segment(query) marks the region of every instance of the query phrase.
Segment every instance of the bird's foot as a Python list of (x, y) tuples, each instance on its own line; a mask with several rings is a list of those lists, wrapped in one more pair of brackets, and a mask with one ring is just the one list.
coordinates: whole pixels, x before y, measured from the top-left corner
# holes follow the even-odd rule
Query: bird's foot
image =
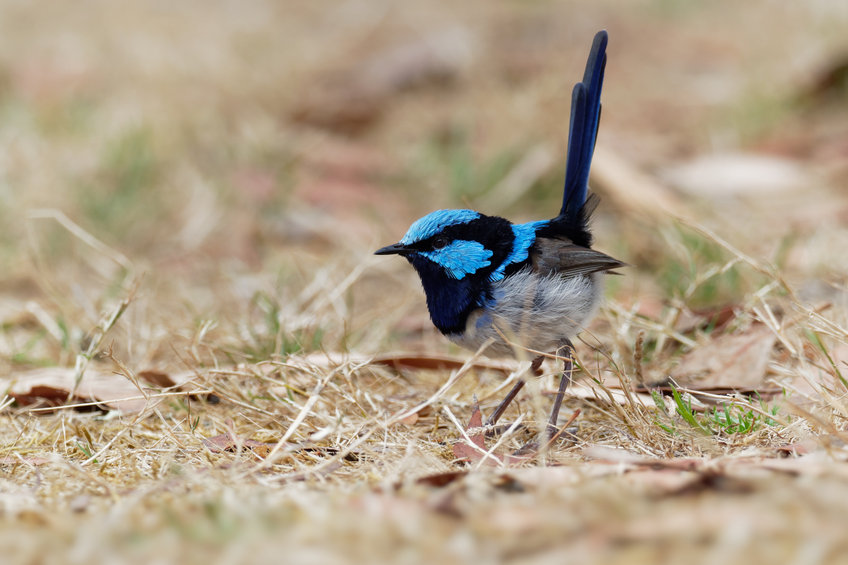
[(551, 448), (557, 442), (561, 440), (567, 440), (571, 442), (576, 442), (577, 438), (575, 434), (576, 429), (570, 427), (580, 414), (580, 410), (576, 409), (564, 426), (558, 429), (550, 424), (546, 427), (546, 431), (543, 443), (536, 440), (529, 441), (521, 447), (513, 452), (512, 455), (518, 457), (534, 457), (538, 454)]
[(485, 434), (486, 438), (492, 438), (496, 436), (501, 435), (506, 432), (515, 425), (515, 431), (518, 431), (526, 429), (525, 425), (521, 423), (516, 424), (504, 423), (502, 424), (497, 424), (493, 425), (487, 424), (484, 426), (486, 429)]
[[(529, 461), (548, 450), (558, 441), (567, 438), (571, 441), (576, 440), (571, 426), (580, 413), (577, 409), (560, 429), (547, 428), (542, 441), (534, 440), (527, 443), (511, 454), (500, 454), (486, 447), (485, 440), (489, 432), (483, 424), (479, 407), (475, 402), (470, 420), (464, 431), (466, 438), (454, 444), (453, 452), (458, 460), (479, 465), (509, 465)], [(501, 425), (498, 429), (506, 432), (507, 426)]]

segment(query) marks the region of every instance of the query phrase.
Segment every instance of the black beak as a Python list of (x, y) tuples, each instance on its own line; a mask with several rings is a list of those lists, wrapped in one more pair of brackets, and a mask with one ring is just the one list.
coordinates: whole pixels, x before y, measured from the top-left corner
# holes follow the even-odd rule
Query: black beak
[(382, 248), (375, 251), (374, 255), (388, 255), (393, 254), (406, 255), (413, 251), (412, 249), (403, 245), (404, 244), (397, 243)]

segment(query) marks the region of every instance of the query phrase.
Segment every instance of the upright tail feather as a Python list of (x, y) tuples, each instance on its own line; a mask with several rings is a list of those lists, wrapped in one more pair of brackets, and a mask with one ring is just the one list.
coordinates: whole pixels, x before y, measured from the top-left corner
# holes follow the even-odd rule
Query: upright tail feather
[(577, 220), (587, 197), (589, 173), (598, 130), (601, 108), (600, 99), (606, 61), (606, 51), (608, 36), (607, 31), (601, 31), (596, 34), (587, 62), (582, 82), (576, 84), (573, 89), (563, 201), (560, 215), (569, 220)]

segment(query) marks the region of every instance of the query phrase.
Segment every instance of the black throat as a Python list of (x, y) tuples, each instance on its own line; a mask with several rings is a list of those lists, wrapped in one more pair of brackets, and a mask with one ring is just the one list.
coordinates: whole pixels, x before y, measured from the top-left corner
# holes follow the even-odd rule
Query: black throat
[(489, 284), (486, 279), (470, 275), (460, 279), (454, 279), (448, 276), (442, 268), (428, 259), (420, 256), (409, 257), (410, 262), (419, 274), (425, 294), (430, 317), (434, 325), (445, 335), (464, 332), (467, 319), (471, 312), (480, 306), (483, 300), (489, 293)]

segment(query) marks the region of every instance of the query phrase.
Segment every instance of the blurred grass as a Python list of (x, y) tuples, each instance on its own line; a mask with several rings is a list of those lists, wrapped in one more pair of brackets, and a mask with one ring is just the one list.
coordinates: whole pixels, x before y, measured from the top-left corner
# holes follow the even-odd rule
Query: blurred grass
[(155, 217), (159, 222), (167, 218), (167, 205), (157, 196), (162, 173), (162, 164), (156, 154), (151, 132), (141, 129), (124, 132), (120, 137), (110, 142), (93, 179), (82, 180), (76, 190), (81, 211), (94, 230), (100, 233), (104, 232), (120, 238), (119, 242), (125, 244), (150, 231), (149, 222)]
[(744, 276), (733, 258), (716, 243), (685, 229), (678, 229), (668, 241), (669, 254), (658, 267), (656, 280), (662, 289), (663, 295), (696, 310), (741, 302), (747, 294), (763, 286), (764, 282), (763, 278), (754, 273)]

